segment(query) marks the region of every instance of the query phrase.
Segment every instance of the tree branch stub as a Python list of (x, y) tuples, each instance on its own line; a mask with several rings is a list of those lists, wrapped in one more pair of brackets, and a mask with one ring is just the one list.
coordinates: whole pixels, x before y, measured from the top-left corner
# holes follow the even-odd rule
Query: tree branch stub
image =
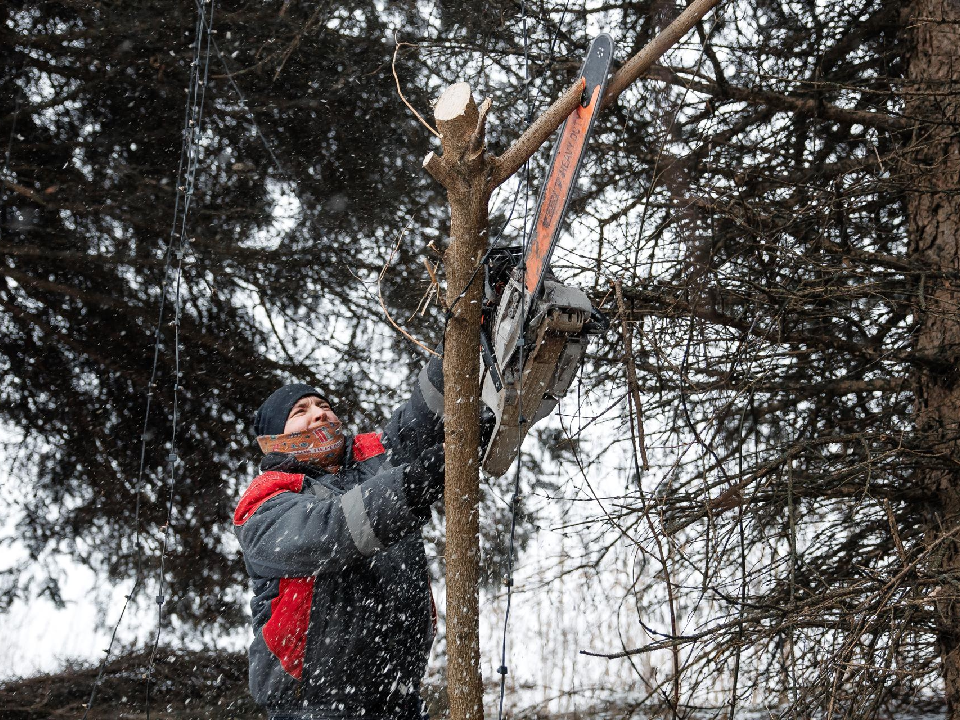
[(455, 163), (460, 161), (466, 152), (474, 133), (479, 127), (480, 113), (477, 105), (473, 98), (470, 86), (463, 81), (448, 87), (439, 97), (434, 108), (434, 114), (440, 134), (444, 158), (449, 162)]
[(431, 151), (425, 158), (423, 162), (423, 166), (430, 174), (435, 179), (445, 188), (451, 187), (455, 182), (455, 175), (440, 156)]

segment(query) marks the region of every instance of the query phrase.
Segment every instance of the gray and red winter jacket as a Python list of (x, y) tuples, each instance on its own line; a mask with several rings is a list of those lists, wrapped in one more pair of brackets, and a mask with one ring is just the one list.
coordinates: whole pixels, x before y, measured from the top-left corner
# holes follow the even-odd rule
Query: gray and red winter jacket
[(348, 440), (344, 466), (335, 475), (296, 461), (289, 455), (273, 453), (262, 458), (261, 473), (244, 492), (233, 519), (254, 592), (252, 603), (254, 638), (249, 650), (251, 694), (271, 712), (321, 718), (411, 719), (420, 717), (419, 687), (434, 634), (435, 613), (420, 529), (429, 515), (428, 509), (409, 506), (403, 491), (403, 468), (428, 448), (442, 441), (442, 371), (438, 358), (426, 366), (410, 399), (395, 411), (382, 434), (360, 434)]

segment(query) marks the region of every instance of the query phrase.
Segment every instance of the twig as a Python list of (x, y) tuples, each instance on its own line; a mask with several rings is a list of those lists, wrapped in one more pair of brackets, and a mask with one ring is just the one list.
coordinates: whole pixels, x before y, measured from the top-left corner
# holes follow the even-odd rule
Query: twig
[(431, 284), (425, 296), (426, 300), (420, 313), (422, 317), (426, 312), (426, 310), (429, 305), (429, 299), (431, 292), (436, 292), (438, 305), (442, 305), (442, 295), (440, 291), (440, 285), (436, 275), (436, 271), (438, 267), (432, 266), (429, 260), (424, 257), (423, 263), (431, 279)]
[(386, 307), (382, 296), (381, 283), (383, 278), (399, 247), (404, 235), (410, 228), (412, 224), (412, 220), (400, 232), (394, 248), (379, 275), (377, 281), (377, 285), (378, 297), (380, 304), (389, 323), (407, 339), (432, 355), (439, 357), (441, 356), (422, 342), (416, 339), (400, 326), (392, 317)]
[(423, 263), (429, 275), (434, 286), (440, 285), (436, 276), (436, 268), (432, 266), (427, 258), (423, 258)]
[(402, 43), (395, 39), (396, 45), (391, 64), (393, 76), (395, 80), (397, 91), (402, 101), (423, 125), (436, 137), (440, 138), (439, 132), (429, 124), (413, 106), (407, 100), (402, 91), (396, 69), (396, 63), (397, 55), (401, 46), (418, 47), (416, 44), (408, 43)]
[(422, 261), (431, 279), (431, 283), (424, 294), (413, 312), (408, 319), (408, 322), (413, 319), (416, 315), (424, 316), (429, 306), (431, 295), (436, 291), (439, 305), (440, 292), (439, 283), (436, 277), (435, 268), (431, 266), (430, 261), (424, 257)]
[(474, 159), (483, 152), (486, 123), (488, 114), (493, 102), (488, 96), (481, 104), (479, 111), (479, 116), (476, 129), (472, 135), (465, 150), (467, 158)]
[(637, 437), (643, 470), (649, 470), (649, 464), (646, 452), (641, 400), (639, 395), (637, 375), (632, 349), (632, 336), (627, 325), (625, 304), (623, 298), (621, 280), (616, 280), (613, 284), (620, 316), (624, 343), (624, 358), (626, 366), (629, 394), (636, 412), (637, 428)]
[(907, 557), (900, 535), (898, 531), (896, 519), (889, 499), (885, 498), (883, 503), (890, 527), (892, 536), (895, 542), (896, 547), (902, 563), (907, 564)]
[(303, 36), (312, 29), (325, 5), (321, 4), (314, 12), (287, 47), (277, 68), (274, 74), (273, 81), (275, 82), (279, 77), (287, 61), (292, 54), (299, 46), (302, 41)]

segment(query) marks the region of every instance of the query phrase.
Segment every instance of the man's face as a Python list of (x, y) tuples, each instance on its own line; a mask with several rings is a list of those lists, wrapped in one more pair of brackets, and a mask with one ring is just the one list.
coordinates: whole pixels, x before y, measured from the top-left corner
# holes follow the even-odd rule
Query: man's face
[(298, 400), (291, 410), (286, 421), (283, 432), (285, 434), (310, 430), (327, 423), (338, 422), (338, 418), (327, 401), (315, 396), (308, 396)]

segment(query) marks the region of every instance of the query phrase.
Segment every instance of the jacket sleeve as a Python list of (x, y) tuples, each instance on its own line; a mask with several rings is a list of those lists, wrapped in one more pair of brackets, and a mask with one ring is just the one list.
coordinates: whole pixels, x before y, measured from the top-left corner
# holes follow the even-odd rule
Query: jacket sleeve
[(366, 559), (419, 528), (421, 524), (406, 503), (402, 488), (402, 469), (386, 463), (376, 475), (342, 495), (324, 499), (290, 486), (290, 478), (298, 478), (302, 487), (302, 476), (268, 472), (251, 485), (237, 509), (234, 519), (235, 529), (247, 564), (252, 572), (261, 577), (299, 577), (340, 572)]
[(405, 465), (417, 458), (427, 449), (444, 441), (443, 410), (444, 404), (442, 358), (433, 356), (420, 373), (410, 398), (393, 413), (384, 430), (383, 442), (390, 454), (393, 464), (397, 466)]

